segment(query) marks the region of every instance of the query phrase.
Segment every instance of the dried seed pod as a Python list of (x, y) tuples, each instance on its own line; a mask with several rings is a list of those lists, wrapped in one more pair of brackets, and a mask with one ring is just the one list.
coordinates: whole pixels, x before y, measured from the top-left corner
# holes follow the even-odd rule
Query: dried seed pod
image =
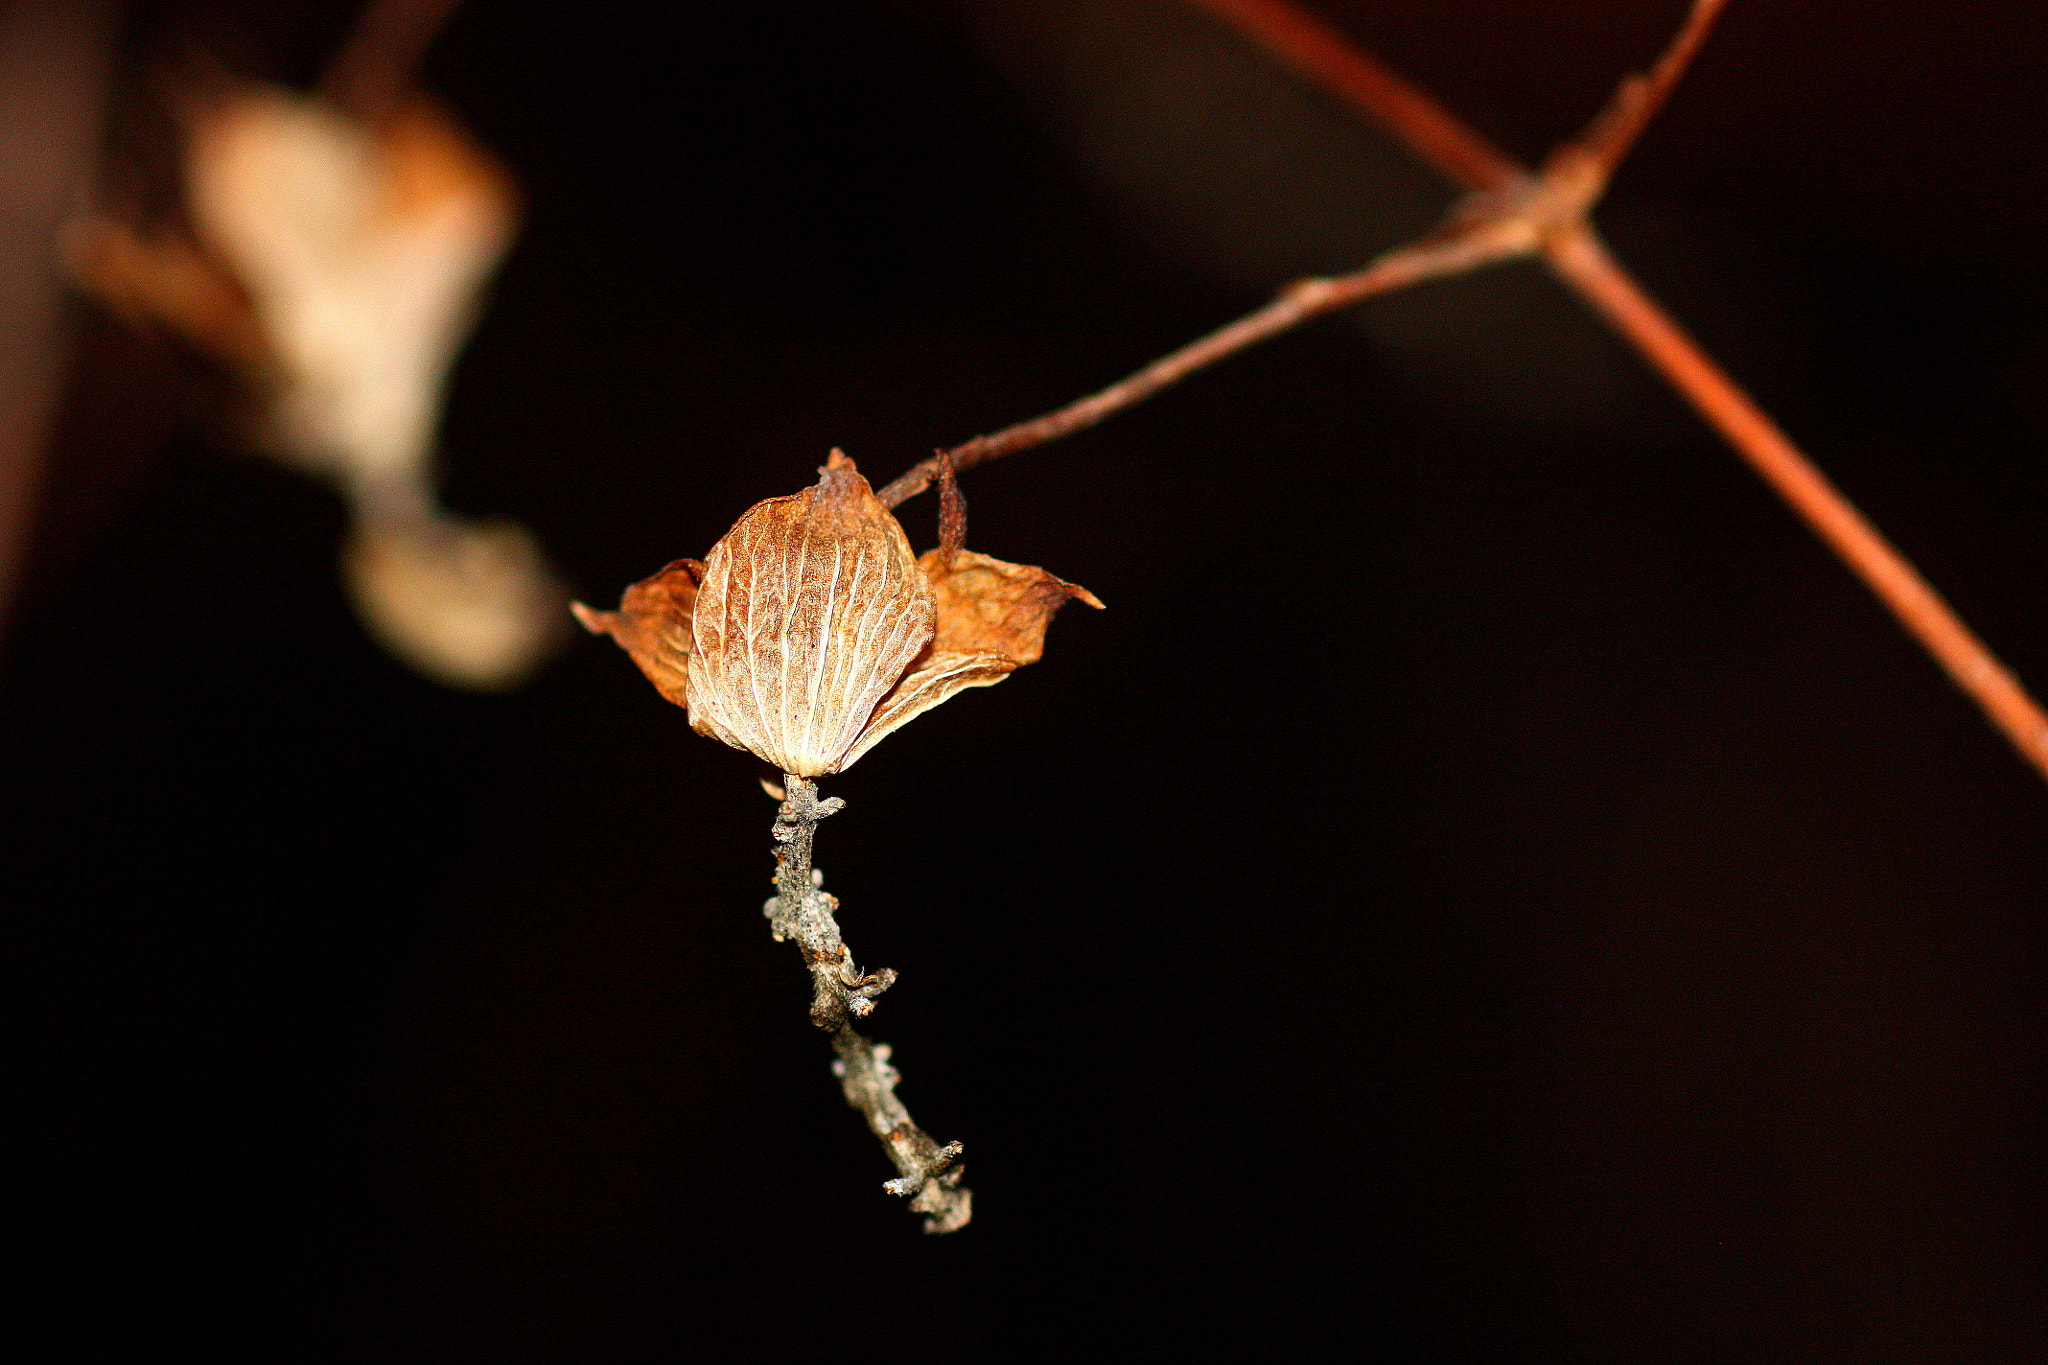
[(783, 772), (809, 778), (841, 771), (899, 726), (967, 687), (988, 686), (1040, 657), (1050, 616), (1070, 597), (1101, 607), (1091, 593), (1040, 570), (957, 549), (913, 558), (901, 527), (844, 453), (835, 450), (813, 489), (757, 504), (717, 543), (704, 565), (682, 560), (628, 590), (618, 612), (574, 608), (587, 630), (613, 635), (668, 700), (687, 707), (694, 729), (759, 756)]
[(876, 498), (851, 461), (836, 451), (816, 486), (791, 497), (767, 500), (750, 509), (710, 553), (695, 606), (690, 677), (690, 720), (696, 730), (757, 754), (786, 773), (810, 777), (839, 771), (876, 706), (934, 636), (935, 605), (898, 521)]

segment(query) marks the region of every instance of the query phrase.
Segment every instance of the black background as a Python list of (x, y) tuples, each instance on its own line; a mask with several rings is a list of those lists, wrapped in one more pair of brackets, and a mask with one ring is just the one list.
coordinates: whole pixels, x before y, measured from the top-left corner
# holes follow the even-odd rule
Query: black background
[[(874, 1018), (923, 1125), (967, 1144), (974, 1226), (933, 1240), (878, 1188), (890, 1169), (832, 1084), (796, 955), (764, 932), (772, 810), (746, 757), (693, 734), (608, 642), (583, 639), (516, 696), (460, 697), (409, 676), (359, 633), (337, 587), (335, 498), (235, 449), (198, 364), (84, 309), (32, 576), (6, 642), (7, 869), (31, 1072), (34, 1286), (82, 1357), (611, 1361), (733, 1350), (934, 1356), (1302, 1341), (1411, 1359), (2001, 1361), (2039, 1358), (2044, 789), (1812, 537), (1627, 354), (1529, 266), (1417, 291), (1244, 355), (1096, 431), (970, 474), (970, 545), (1089, 585), (1110, 609), (1063, 613), (1041, 664), (917, 720), (843, 777), (817, 852), (860, 960), (904, 973)], [(929, 451), (1075, 397), (1243, 310), (1297, 272), (1342, 268), (1430, 223), (1445, 197), (1343, 117), (1174, 7), (883, 1), (654, 10), (474, 1), (433, 51), (428, 81), (523, 178), (529, 218), (453, 386), (443, 441), (450, 503), (525, 520), (591, 602), (716, 539), (753, 500), (797, 490), (838, 444), (880, 481)], [(1601, 213), (1616, 247), (2027, 678), (2045, 681), (2041, 27), (2028, 6), (1738, 2)], [(1568, 134), (1677, 21), (1677, 3), (1386, 2), (1324, 11), (1523, 157)], [(306, 80), (339, 37), (345, 8), (247, 3), (145, 7), (129, 16), (128, 70), (196, 35), (251, 73)], [(902, 513), (921, 548), (936, 510), (923, 498)]]

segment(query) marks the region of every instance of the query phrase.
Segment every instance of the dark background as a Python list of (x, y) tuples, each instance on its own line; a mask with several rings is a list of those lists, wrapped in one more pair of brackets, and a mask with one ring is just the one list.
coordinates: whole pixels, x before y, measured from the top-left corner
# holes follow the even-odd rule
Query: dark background
[[(922, 1356), (1301, 1342), (1414, 1360), (2038, 1360), (2047, 792), (1841, 567), (1622, 349), (1530, 265), (1418, 291), (1244, 355), (1096, 431), (968, 475), (971, 546), (1088, 584), (1110, 608), (1062, 614), (1043, 663), (919, 719), (843, 777), (817, 852), (860, 960), (904, 973), (874, 1018), (923, 1125), (967, 1144), (974, 1226), (935, 1240), (879, 1189), (890, 1168), (833, 1085), (794, 952), (765, 934), (771, 815), (749, 758), (694, 735), (607, 641), (582, 639), (523, 692), (493, 699), (442, 692), (386, 659), (352, 622), (334, 571), (343, 510), (330, 494), (238, 450), (201, 365), (82, 306), (40, 522), (0, 679), (7, 896), (30, 1071), (32, 1288), (82, 1357), (634, 1361), (722, 1351)], [(753, 500), (797, 490), (836, 443), (880, 481), (929, 451), (1075, 397), (1253, 305), (1295, 273), (1347, 267), (1433, 221), (1443, 193), (1210, 24), (1167, 4), (770, 3), (666, 12), (473, 0), (431, 54), (428, 81), (523, 178), (528, 222), (454, 381), (443, 439), (450, 503), (527, 522), (589, 601), (712, 543)], [(2043, 29), (2027, 5), (1737, 2), (1600, 215), (1616, 247), (2017, 668), (2044, 682)], [(1323, 11), (1523, 157), (1568, 134), (1677, 22), (1677, 2), (1341, 1)], [(197, 39), (251, 74), (309, 79), (346, 24), (345, 6), (246, 1), (128, 11), (122, 72)], [(903, 509), (913, 543), (934, 540), (926, 498)]]

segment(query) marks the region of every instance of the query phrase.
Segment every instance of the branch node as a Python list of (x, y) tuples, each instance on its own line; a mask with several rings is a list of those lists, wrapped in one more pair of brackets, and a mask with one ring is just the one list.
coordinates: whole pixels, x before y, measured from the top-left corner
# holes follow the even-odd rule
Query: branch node
[[(961, 1156), (965, 1146), (957, 1140), (937, 1150), (925, 1168), (918, 1173), (898, 1177), (884, 1182), (885, 1192), (902, 1197), (910, 1197), (921, 1193), (931, 1181), (941, 1178)], [(893, 1132), (888, 1141), (899, 1140)]]
[(935, 1234), (956, 1231), (971, 1219), (971, 1193), (959, 1185), (965, 1170), (959, 1162), (965, 1147), (958, 1140), (941, 1146), (919, 1128), (894, 1093), (901, 1076), (890, 1063), (891, 1047), (875, 1043), (847, 1027), (835, 1035), (834, 1046), (838, 1056), (833, 1068), (850, 1106), (860, 1111), (897, 1166), (899, 1176), (885, 1183), (886, 1192), (909, 1199), (911, 1210), (926, 1214), (926, 1231)]
[(937, 462), (941, 489), (939, 527), (940, 548), (945, 566), (951, 569), (958, 554), (964, 545), (966, 529), (966, 503), (959, 489), (953, 458), (949, 452), (941, 450), (933, 457)]

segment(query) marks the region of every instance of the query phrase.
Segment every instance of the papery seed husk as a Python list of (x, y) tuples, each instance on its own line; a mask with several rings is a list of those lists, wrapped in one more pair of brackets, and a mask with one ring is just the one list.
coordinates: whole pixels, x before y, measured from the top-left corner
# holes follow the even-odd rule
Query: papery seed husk
[(688, 684), (691, 724), (700, 731), (756, 754), (783, 772), (811, 778), (839, 771), (857, 756), (852, 750), (879, 703), (934, 638), (936, 610), (932, 592), (898, 524), (851, 462), (836, 451), (816, 486), (794, 496), (767, 500), (750, 509), (712, 551), (695, 602)]

